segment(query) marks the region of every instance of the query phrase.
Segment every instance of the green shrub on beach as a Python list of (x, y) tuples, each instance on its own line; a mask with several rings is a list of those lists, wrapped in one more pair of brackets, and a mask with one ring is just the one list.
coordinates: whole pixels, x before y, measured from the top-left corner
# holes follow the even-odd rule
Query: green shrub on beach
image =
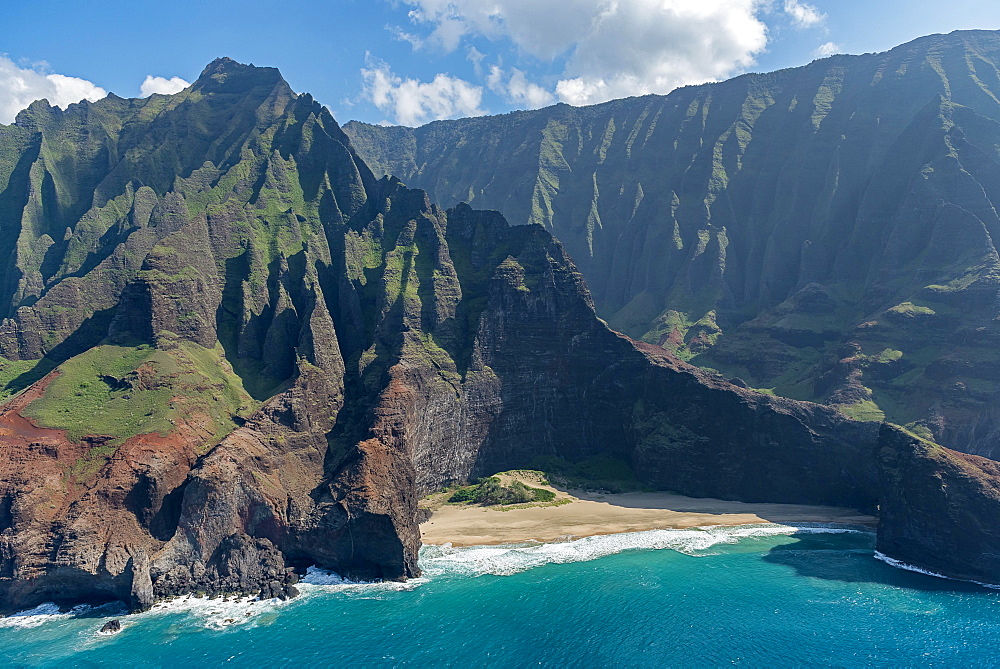
[(460, 488), (447, 500), (452, 503), (463, 503), (470, 502), (486, 506), (520, 504), (535, 502), (552, 502), (555, 498), (554, 491), (538, 488), (530, 487), (519, 481), (515, 481), (505, 487), (497, 476), (481, 479), (477, 484)]
[(467, 486), (458, 489), (449, 499), (449, 502), (454, 503), (464, 503), (473, 501), (475, 495), (475, 491), (478, 486)]
[(532, 488), (530, 489), (535, 491), (535, 497), (534, 501), (539, 502), (550, 502), (555, 500), (556, 496), (555, 492), (551, 490)]

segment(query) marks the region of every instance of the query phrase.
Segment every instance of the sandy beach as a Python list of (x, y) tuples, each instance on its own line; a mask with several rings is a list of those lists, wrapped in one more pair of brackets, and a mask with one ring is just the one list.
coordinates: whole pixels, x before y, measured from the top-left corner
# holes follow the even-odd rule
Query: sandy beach
[(450, 494), (436, 494), (422, 502), (433, 511), (431, 517), (420, 526), (422, 543), (461, 546), (498, 544), (533, 540), (550, 542), (588, 536), (659, 529), (774, 523), (834, 523), (875, 527), (878, 518), (850, 509), (827, 506), (736, 502), (709, 498), (693, 498), (661, 492), (642, 492), (606, 494), (575, 490), (561, 490), (539, 483), (538, 478), (520, 474), (514, 477), (503, 476), (506, 482), (515, 477), (530, 486), (547, 488), (556, 492), (557, 500), (569, 500), (556, 505), (509, 509), (445, 503)]

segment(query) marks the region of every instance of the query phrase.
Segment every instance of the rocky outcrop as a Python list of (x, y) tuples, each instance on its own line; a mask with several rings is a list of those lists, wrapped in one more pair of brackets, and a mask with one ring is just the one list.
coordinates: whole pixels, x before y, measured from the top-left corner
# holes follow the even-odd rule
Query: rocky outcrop
[[(183, 592), (293, 597), (298, 574), (313, 565), (363, 579), (405, 579), (418, 575), (417, 498), (443, 485), (527, 464), (540, 455), (577, 460), (607, 454), (630, 463), (645, 484), (689, 494), (762, 501), (838, 504), (870, 509), (912, 489), (879, 480), (881, 453), (906, 448), (831, 409), (759, 393), (687, 364), (664, 350), (617, 334), (598, 318), (584, 280), (559, 242), (540, 226), (509, 226), (501, 215), (460, 205), (445, 211), (393, 178), (376, 180), (327, 111), (307, 96), (294, 95), (273, 71), (219, 60), (187, 92), (135, 101), (112, 98), (59, 111), (37, 103), (4, 132), (2, 148), (27, 142), (9, 164), (1, 202), (25, 209), (16, 255), (65, 222), (68, 227), (36, 266), (18, 259), (9, 282), (11, 307), (1, 333), (3, 392), (15, 395), (0, 407), (0, 610), (11, 611), (39, 603), (120, 600), (137, 610)], [(58, 210), (31, 208), (32, 181), (16, 175), (20, 163), (48, 172), (65, 194)], [(58, 136), (88, 126), (104, 150), (81, 151), (69, 162), (44, 157)], [(933, 463), (918, 453), (908, 477), (935, 477)], [(961, 502), (974, 509), (985, 489), (967, 486)], [(29, 332), (47, 313), (63, 324)]]
[(910, 566), (956, 578), (994, 584), (1000, 583), (1000, 528), (995, 520), (1000, 512), (1000, 465), (990, 459), (958, 453), (904, 433), (893, 426), (882, 426), (878, 455), (879, 478), (882, 492), (879, 510), (880, 520), (877, 548), (881, 553)]
[(121, 631), (121, 622), (116, 619), (112, 619), (104, 624), (99, 631), (100, 634), (111, 635), (116, 634)]
[(100, 455), (110, 437), (87, 436), (75, 441), (63, 430), (39, 428), (21, 414), (27, 406), (44, 396), (54, 377), (50, 375), (4, 406), (0, 420), (3, 472), (0, 488), (0, 598), (6, 611), (48, 600), (66, 604), (120, 600), (140, 609), (152, 601), (148, 559), (176, 529), (179, 495), (209, 433), (206, 418), (193, 413), (168, 435), (146, 434), (128, 438), (114, 449), (114, 458), (106, 459)]
[(593, 290), (598, 313), (616, 330), (667, 349), (692, 362), (792, 398), (835, 403), (851, 416), (891, 420), (954, 448), (988, 456), (998, 451), (994, 385), (999, 381), (998, 330), (997, 178), (1000, 168), (995, 148), (1000, 140), (1000, 82), (993, 74), (1000, 65), (1000, 32), (966, 31), (925, 37), (880, 54), (838, 55), (800, 67), (587, 107), (558, 106), (497, 116), (434, 122), (419, 128), (386, 128), (353, 122), (344, 127), (362, 156), (378, 174), (393, 174), (447, 207), (461, 201), (502, 212), (512, 224), (542, 224), (564, 243)]

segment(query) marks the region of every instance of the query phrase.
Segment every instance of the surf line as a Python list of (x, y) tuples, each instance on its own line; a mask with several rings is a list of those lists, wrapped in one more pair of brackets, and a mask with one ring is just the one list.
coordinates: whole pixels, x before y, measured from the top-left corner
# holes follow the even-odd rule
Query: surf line
[(874, 554), (875, 559), (879, 560), (891, 567), (951, 581), (974, 584), (992, 590), (1000, 590), (1000, 585), (987, 583), (973, 580), (954, 577), (923, 569), (914, 565), (909, 564), (891, 557), (875, 549)]
[(869, 529), (833, 524), (754, 524), (734, 526), (717, 525), (692, 528), (656, 529), (582, 537), (560, 542), (521, 542), (493, 545), (454, 547), (450, 544), (426, 545), (420, 551), (420, 565), (426, 576), (457, 575), (476, 576), (487, 575), (510, 575), (548, 564), (557, 564), (588, 561), (628, 551), (671, 549), (686, 555), (694, 555), (719, 544), (735, 544), (745, 539), (801, 534), (843, 534), (847, 533), (870, 534)]

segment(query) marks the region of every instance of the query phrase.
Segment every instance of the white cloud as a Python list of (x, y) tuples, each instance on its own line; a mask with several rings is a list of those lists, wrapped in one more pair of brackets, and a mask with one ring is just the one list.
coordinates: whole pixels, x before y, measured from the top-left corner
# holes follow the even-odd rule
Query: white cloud
[(826, 18), (826, 14), (822, 13), (814, 6), (798, 0), (784, 0), (784, 12), (789, 15), (794, 25), (798, 28), (809, 28), (821, 24)]
[(816, 58), (823, 58), (843, 52), (842, 51), (841, 47), (833, 42), (826, 42), (815, 49), (812, 55)]
[(477, 76), (482, 76), (482, 63), (486, 56), (485, 54), (481, 52), (473, 46), (467, 48), (467, 60), (472, 63)]
[(533, 109), (552, 104), (556, 101), (554, 94), (543, 87), (528, 80), (524, 72), (516, 68), (512, 68), (510, 75), (505, 78), (504, 70), (498, 65), (492, 65), (486, 79), (488, 87), (494, 92), (502, 96), (509, 102)]
[[(481, 35), (493, 40), (510, 39), (521, 53), (542, 59), (566, 58), (564, 70), (554, 92), (559, 99), (574, 104), (591, 104), (618, 97), (656, 92), (665, 93), (682, 85), (721, 79), (749, 67), (767, 44), (766, 26), (756, 15), (768, 7), (768, 0), (562, 0), (558, 2), (540, 2), (536, 0), (403, 0), (415, 8), (410, 14), (412, 23), (432, 29), (427, 41), (446, 51), (455, 50), (465, 35)], [(537, 89), (521, 88), (519, 93), (525, 101), (542, 99)]]
[(753, 0), (634, 0), (615, 4), (602, 14), (588, 35), (576, 47), (567, 64), (566, 77), (557, 84), (556, 92), (563, 101), (573, 104), (588, 104), (631, 95), (668, 92), (679, 86), (725, 78), (753, 64), (755, 54), (763, 50), (767, 42), (766, 26), (755, 16), (759, 4)]
[(361, 70), (365, 85), (365, 95), (382, 111), (394, 115), (396, 123), (408, 126), (417, 126), (431, 120), (468, 116), (477, 116), (487, 113), (481, 107), (483, 91), (482, 87), (473, 85), (459, 78), (440, 72), (431, 82), (422, 82), (411, 78), (404, 79), (393, 73), (387, 63), (370, 61), (367, 68)]
[(44, 64), (37, 64), (33, 67), (21, 68), (8, 58), (0, 54), (0, 123), (11, 123), (18, 112), (27, 107), (31, 102), (45, 98), (51, 104), (64, 108), (83, 99), (96, 101), (106, 96), (108, 92), (87, 80), (58, 74), (46, 74)]
[(157, 76), (147, 75), (140, 88), (140, 97), (148, 97), (154, 94), (159, 94), (170, 95), (179, 92), (187, 87), (191, 84), (180, 77), (174, 76), (169, 79)]
[(416, 8), (408, 14), (414, 24), (426, 24), (432, 27), (431, 40), (447, 52), (455, 49), (462, 37), (468, 34), (480, 34), (492, 39), (507, 37), (528, 53), (541, 58), (552, 58), (566, 51), (589, 27), (595, 16), (607, 6), (634, 0), (562, 0), (558, 2), (530, 0), (403, 0)]
[(414, 50), (419, 50), (423, 48), (424, 44), (424, 40), (416, 35), (405, 31), (398, 26), (388, 25), (385, 28), (395, 40), (409, 43)]
[(503, 80), (503, 69), (498, 65), (491, 65), (489, 73), (486, 78), (486, 82), (489, 89), (494, 92), (502, 95), (505, 91)]

